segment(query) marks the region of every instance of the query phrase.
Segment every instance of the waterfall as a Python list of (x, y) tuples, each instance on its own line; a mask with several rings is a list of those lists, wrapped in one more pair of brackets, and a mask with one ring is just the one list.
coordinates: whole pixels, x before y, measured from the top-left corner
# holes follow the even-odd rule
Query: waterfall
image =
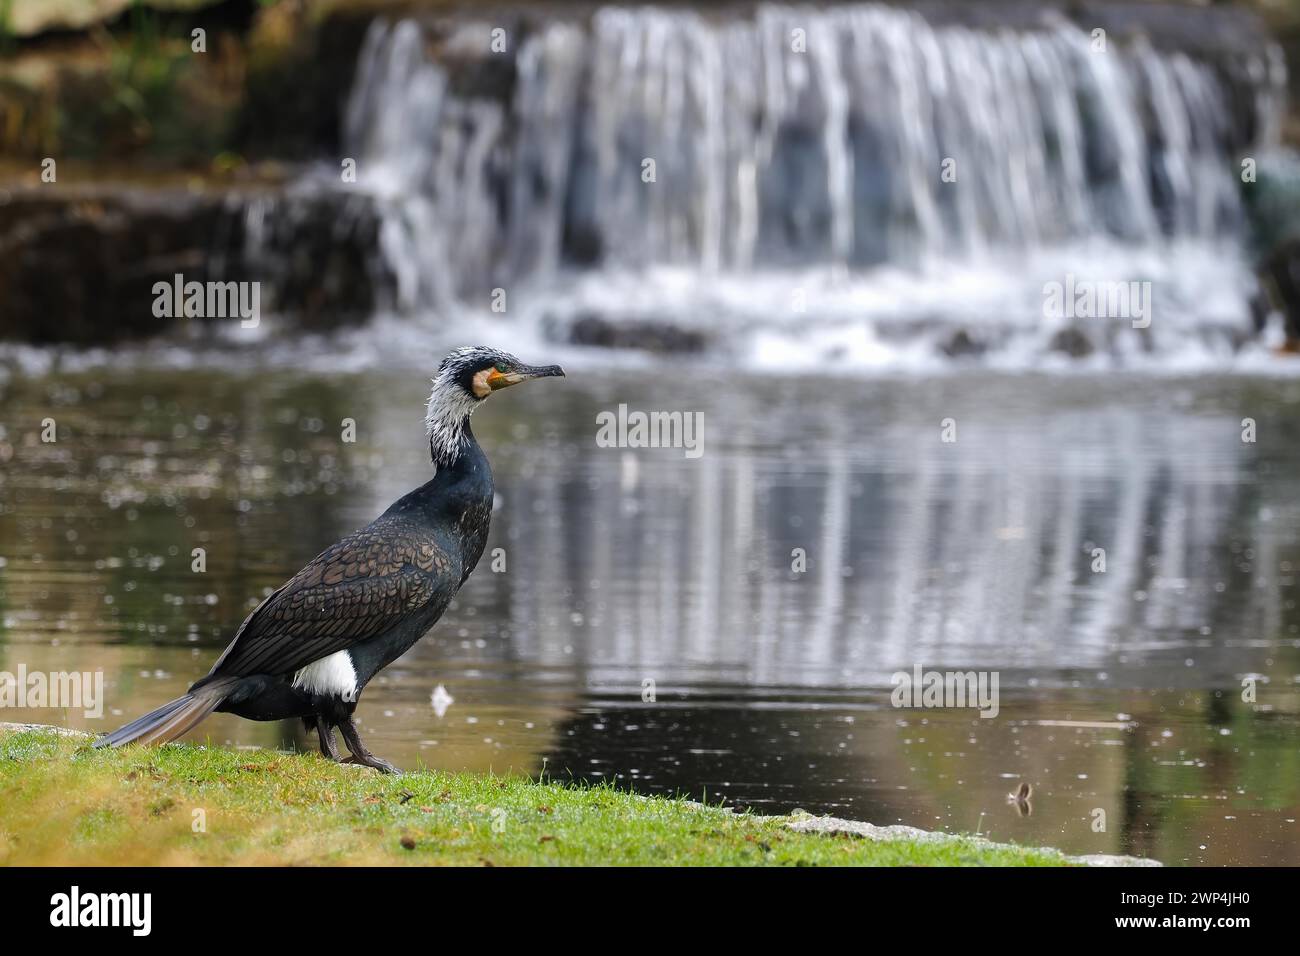
[(365, 41), (346, 115), (345, 148), (381, 212), (380, 251), (394, 276), (398, 310), (435, 312), (470, 306), (485, 310), (491, 290), (529, 290), (533, 321), (547, 321), (597, 313), (608, 323), (647, 319), (698, 328), (709, 343), (760, 330), (747, 347), (761, 355), (761, 331), (827, 328), (868, 351), (903, 328), (986, 326), (988, 346), (1033, 326), (1038, 347), (1054, 329), (1042, 319), (1042, 284), (1066, 273), (1161, 283), (1163, 326), (1141, 336), (1143, 347), (1172, 347), (1167, 328), (1175, 322), (1228, 348), (1247, 327), (1250, 278), (1240, 260), (1239, 162), (1275, 135), (1283, 68), (1277, 50), (1261, 49), (1246, 70), (1256, 79), (1245, 123), (1239, 96), (1214, 63), (1138, 41), (1106, 41), (1059, 16), (1031, 29), (993, 30), (930, 23), (917, 12), (866, 4), (817, 9), (761, 5), (749, 12), (716, 17), (675, 9), (616, 7), (506, 35), (504, 51), (493, 52), (493, 26), (473, 21), (435, 27), (416, 20), (375, 21)]

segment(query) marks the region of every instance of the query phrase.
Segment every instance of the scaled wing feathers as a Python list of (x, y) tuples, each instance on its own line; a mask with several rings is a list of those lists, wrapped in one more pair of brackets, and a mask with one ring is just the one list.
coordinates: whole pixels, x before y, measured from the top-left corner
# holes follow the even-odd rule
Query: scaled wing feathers
[(404, 529), (384, 528), (382, 520), (345, 538), (318, 556), (253, 612), (207, 677), (291, 673), (318, 659), (381, 634), (458, 583), (459, 573), (445, 552), (425, 535), (413, 535)]

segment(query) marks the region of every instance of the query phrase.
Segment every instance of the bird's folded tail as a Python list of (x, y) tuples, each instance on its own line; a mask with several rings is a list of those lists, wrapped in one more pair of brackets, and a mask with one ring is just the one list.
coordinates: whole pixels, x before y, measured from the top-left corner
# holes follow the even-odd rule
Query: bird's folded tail
[(96, 740), (94, 747), (116, 747), (135, 742), (144, 744), (168, 742), (182, 736), (198, 724), (222, 702), (232, 687), (234, 681), (218, 680), (172, 701), (153, 711)]

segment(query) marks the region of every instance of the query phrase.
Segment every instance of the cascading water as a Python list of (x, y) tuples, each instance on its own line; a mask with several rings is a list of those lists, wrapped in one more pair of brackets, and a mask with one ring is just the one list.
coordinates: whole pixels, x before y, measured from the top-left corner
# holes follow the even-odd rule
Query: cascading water
[[(867, 365), (978, 351), (995, 361), (1031, 361), (1053, 352), (1175, 355), (1231, 352), (1249, 332), (1253, 278), (1243, 262), (1237, 176), (1242, 158), (1274, 139), (1283, 69), (1276, 50), (1259, 50), (1247, 117), (1215, 65), (1139, 41), (1107, 44), (1063, 19), (1036, 29), (997, 32), (931, 24), (916, 13), (870, 4), (823, 9), (768, 6), (718, 19), (678, 10), (605, 8), (580, 21), (547, 23), (492, 53), (492, 26), (466, 22), (441, 33), (414, 20), (374, 23), (365, 42), (346, 118), (346, 146), (381, 213), (380, 254), (395, 278), (397, 310), (421, 315), (485, 312), (504, 298), (508, 320), (551, 337), (580, 341), (596, 325), (599, 342), (631, 342), (648, 327), (690, 331), (676, 342), (788, 365), (793, 341), (809, 364), (833, 355)], [(1150, 283), (1150, 324), (1044, 316), (1044, 286), (1077, 281)]]

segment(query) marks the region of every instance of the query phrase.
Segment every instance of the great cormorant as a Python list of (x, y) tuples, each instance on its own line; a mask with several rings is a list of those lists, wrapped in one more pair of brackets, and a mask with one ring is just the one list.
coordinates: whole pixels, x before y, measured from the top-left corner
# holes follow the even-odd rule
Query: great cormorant
[(375, 674), (402, 655), (432, 627), (478, 562), (487, 541), (494, 488), (488, 461), (470, 429), (469, 415), (494, 391), (528, 379), (564, 375), (560, 366), (530, 367), (507, 354), (480, 346), (455, 350), (441, 362), (427, 406), (426, 427), (435, 474), (427, 483), (398, 500), (374, 521), (325, 550), (265, 600), (246, 619), (207, 676), (194, 683), (187, 694), (97, 740), (96, 746), (165, 742), (185, 734), (214, 710), (256, 720), (301, 719), (318, 733), (322, 754), (340, 761), (333, 729), (339, 728), (354, 762), (391, 773), (397, 768), (366, 750), (352, 718), (360, 693)]

